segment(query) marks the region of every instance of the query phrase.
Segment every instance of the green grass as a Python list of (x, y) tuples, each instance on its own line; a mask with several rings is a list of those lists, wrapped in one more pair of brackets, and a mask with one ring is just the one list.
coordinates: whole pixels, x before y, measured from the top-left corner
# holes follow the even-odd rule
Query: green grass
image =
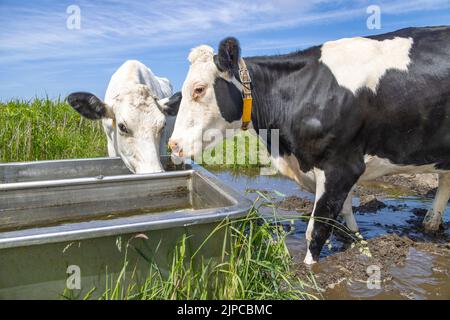
[(0, 162), (6, 162), (81, 158), (107, 156), (106, 139), (101, 126), (101, 122), (96, 122), (84, 119), (79, 115), (67, 104), (61, 100), (35, 99), (31, 101), (15, 100), (0, 103)]
[[(6, 102), (0, 102), (0, 162), (10, 162), (48, 160), (75, 158), (88, 158), (107, 156), (106, 140), (100, 121), (93, 121), (85, 119), (73, 110), (68, 104), (61, 100), (39, 99), (34, 99), (30, 101), (20, 100), (13, 100)], [(211, 149), (204, 152), (203, 156), (205, 166), (209, 168), (256, 168), (269, 161), (264, 147), (256, 136), (242, 132), (235, 137), (225, 140), (214, 149), (218, 150), (223, 149), (224, 158), (217, 163), (210, 159), (215, 156), (215, 151)], [(225, 160), (232, 153), (233, 162), (226, 164)], [(251, 146), (258, 146), (252, 150)]]
[[(126, 246), (124, 253), (124, 265), (119, 275), (113, 279), (107, 279), (107, 289), (101, 293), (99, 299), (104, 300), (152, 300), (169, 299), (173, 300), (234, 299), (259, 300), (276, 299), (316, 299), (320, 294), (313, 279), (300, 279), (296, 277), (292, 269), (293, 263), (285, 242), (287, 233), (269, 221), (265, 220), (259, 216), (256, 204), (268, 206), (261, 198), (255, 201), (255, 205), (245, 218), (233, 222), (225, 221), (216, 228), (210, 237), (225, 230), (221, 257), (214, 260), (209, 260), (199, 256), (201, 247), (191, 255), (187, 254), (187, 238), (183, 237), (174, 251), (173, 257), (168, 274), (164, 275), (160, 270), (157, 264), (150, 262), (148, 275), (143, 283), (137, 285), (135, 269), (127, 260), (128, 251), (134, 249), (131, 240)], [(94, 288), (83, 298), (90, 299), (97, 294)], [(71, 298), (70, 292), (65, 292), (63, 298)], [(210, 240), (208, 236), (202, 246)]]
[[(259, 168), (263, 166), (270, 166), (270, 160), (267, 152), (266, 147), (256, 134), (253, 134), (248, 131), (241, 131), (232, 138), (225, 139), (218, 145), (212, 149), (208, 149), (203, 152), (203, 159), (206, 167), (213, 169), (227, 168), (228, 169), (246, 169)], [(224, 156), (218, 158), (218, 163), (214, 163), (211, 159), (214, 159), (217, 150), (221, 150), (223, 155)]]

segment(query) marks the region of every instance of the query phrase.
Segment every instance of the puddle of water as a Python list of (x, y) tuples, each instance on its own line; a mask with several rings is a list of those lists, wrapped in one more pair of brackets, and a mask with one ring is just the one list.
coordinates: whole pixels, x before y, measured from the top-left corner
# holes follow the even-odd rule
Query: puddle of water
[[(343, 282), (328, 290), (323, 295), (324, 298), (337, 300), (344, 299), (384, 299), (388, 300), (397, 299), (402, 299), (425, 300), (425, 299), (444, 300), (450, 299), (450, 283), (449, 276), (450, 256), (445, 256), (412, 248), (410, 248), (408, 255), (403, 266), (396, 266), (389, 268), (387, 277), (390, 278), (380, 284), (380, 288), (369, 288), (366, 282), (359, 282), (355, 281), (349, 284)], [(329, 267), (325, 264), (321, 266), (322, 272), (328, 271)], [(386, 276), (383, 270), (380, 274), (382, 279)]]
[[(260, 169), (221, 170), (207, 169), (212, 172), (222, 181), (224, 181), (235, 189), (244, 193), (248, 191), (247, 196), (253, 200), (259, 196), (252, 190), (267, 191), (273, 193), (273, 191), (277, 191), (287, 196), (294, 195), (300, 197), (305, 197), (310, 199), (314, 199), (312, 195), (301, 190), (297, 183), (279, 175), (260, 175)], [(272, 194), (276, 199), (282, 199), (275, 194)]]
[[(325, 293), (323, 297), (333, 299), (450, 299), (450, 255), (443, 255), (411, 248), (403, 266), (393, 267), (390, 271), (392, 279), (382, 286), (380, 290), (368, 289), (367, 284), (354, 282), (351, 286), (341, 283)], [(431, 199), (419, 199), (411, 197), (398, 197), (396, 193), (395, 197), (381, 199), (388, 206), (374, 213), (359, 213), (355, 216), (363, 236), (367, 239), (378, 237), (387, 234), (405, 235), (416, 241), (429, 241), (443, 243), (450, 243), (450, 206), (448, 206), (443, 220), (447, 227), (438, 237), (431, 237), (423, 233), (421, 229), (421, 223), (423, 216), (414, 213), (412, 209), (428, 209), (431, 205)], [(272, 191), (271, 195), (274, 202), (281, 200), (281, 196), (273, 193), (275, 190), (287, 196), (297, 196), (301, 198), (313, 199), (313, 195), (302, 191), (296, 183), (281, 176), (259, 176), (259, 170), (222, 170), (214, 172), (219, 178), (244, 193), (249, 190)], [(295, 221), (293, 225), (294, 230), (287, 241), (294, 258), (299, 260), (303, 258), (306, 246), (304, 234), (306, 227), (306, 221), (301, 219)], [(332, 236), (329, 246), (324, 247), (321, 256), (323, 258), (340, 252), (349, 245)], [(278, 213), (288, 217), (298, 217), (300, 213), (278, 210)], [(252, 199), (256, 199), (259, 194), (250, 192), (246, 195)], [(269, 208), (262, 208), (262, 214), (270, 214), (273, 209)], [(359, 199), (355, 197), (354, 202), (355, 206), (359, 205)], [(327, 266), (322, 267), (322, 272), (326, 272)]]

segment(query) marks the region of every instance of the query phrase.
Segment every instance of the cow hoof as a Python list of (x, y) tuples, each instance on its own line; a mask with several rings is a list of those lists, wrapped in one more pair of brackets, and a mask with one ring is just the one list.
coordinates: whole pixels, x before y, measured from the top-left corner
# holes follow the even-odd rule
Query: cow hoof
[(316, 261), (315, 261), (311, 254), (309, 250), (308, 251), (304, 260), (304, 264), (308, 265), (309, 266), (313, 265), (314, 264), (318, 262)]
[(433, 233), (438, 231), (440, 226), (442, 222), (442, 219), (440, 214), (436, 214), (431, 210), (429, 211), (428, 211), (424, 219), (423, 224), (424, 228), (427, 233)]

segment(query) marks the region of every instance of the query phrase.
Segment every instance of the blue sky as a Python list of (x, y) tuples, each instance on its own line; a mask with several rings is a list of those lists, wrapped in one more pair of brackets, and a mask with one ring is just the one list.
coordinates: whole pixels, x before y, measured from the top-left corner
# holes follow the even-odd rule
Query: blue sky
[[(98, 1), (64, 1), (36, 0), (30, 1), (0, 0), (0, 100), (4, 101), (12, 98), (30, 99), (36, 96), (63, 97), (74, 91), (89, 91), (103, 97), (109, 80), (114, 71), (127, 59), (138, 59), (152, 69), (156, 75), (168, 77), (176, 89), (180, 88), (188, 68), (187, 55), (190, 49), (200, 44), (208, 44), (215, 47), (223, 37), (231, 35), (239, 38), (245, 56), (287, 53), (338, 38), (382, 33), (410, 26), (442, 25), (450, 23), (450, 0), (394, 0), (390, 1), (340, 0), (322, 0), (296, 1), (292, 0), (240, 1), (222, 0), (178, 1), (162, 0), (148, 1), (120, 0)], [(368, 5), (379, 5), (381, 10), (381, 30), (369, 30), (366, 25)], [(72, 30), (67, 29), (66, 22), (69, 15), (66, 11), (69, 5), (77, 5), (81, 10), (81, 29)]]

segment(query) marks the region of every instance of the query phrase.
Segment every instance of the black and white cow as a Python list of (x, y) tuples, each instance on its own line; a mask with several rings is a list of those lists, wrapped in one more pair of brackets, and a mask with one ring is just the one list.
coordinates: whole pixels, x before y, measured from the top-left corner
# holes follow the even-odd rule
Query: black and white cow
[(70, 105), (83, 116), (92, 120), (102, 120), (103, 127), (108, 141), (108, 153), (110, 157), (120, 156), (126, 165), (132, 172), (140, 174), (162, 172), (163, 168), (160, 159), (160, 155), (165, 153), (168, 140), (172, 132), (176, 113), (176, 109), (169, 113), (162, 109), (161, 105), (166, 105), (172, 93), (172, 87), (168, 79), (155, 76), (153, 72), (141, 62), (134, 60), (128, 60), (120, 66), (112, 76), (105, 95), (105, 102), (91, 93), (83, 92), (78, 92), (70, 94), (67, 99)]
[[(308, 245), (305, 263), (311, 264), (318, 260), (320, 252), (331, 231), (330, 220), (336, 218), (350, 192), (358, 180), (373, 179), (382, 175), (402, 172), (439, 173), (439, 188), (433, 206), (425, 220), (425, 225), (435, 230), (441, 222), (450, 194), (450, 27), (431, 27), (427, 28), (409, 28), (377, 36), (341, 39), (287, 55), (244, 58), (252, 80), (253, 109), (252, 124), (255, 129), (280, 129), (280, 157), (274, 160), (280, 171), (299, 182), (311, 182), (309, 171), (315, 174), (315, 204), (306, 234)], [(186, 158), (202, 151), (195, 146), (202, 145), (202, 133), (207, 129), (237, 129), (241, 126), (242, 106), (242, 86), (239, 79), (240, 45), (234, 37), (221, 41), (217, 55), (210, 46), (201, 46), (192, 50), (189, 56), (190, 68), (182, 89), (182, 97), (178, 96), (179, 112), (169, 145), (175, 153)]]

